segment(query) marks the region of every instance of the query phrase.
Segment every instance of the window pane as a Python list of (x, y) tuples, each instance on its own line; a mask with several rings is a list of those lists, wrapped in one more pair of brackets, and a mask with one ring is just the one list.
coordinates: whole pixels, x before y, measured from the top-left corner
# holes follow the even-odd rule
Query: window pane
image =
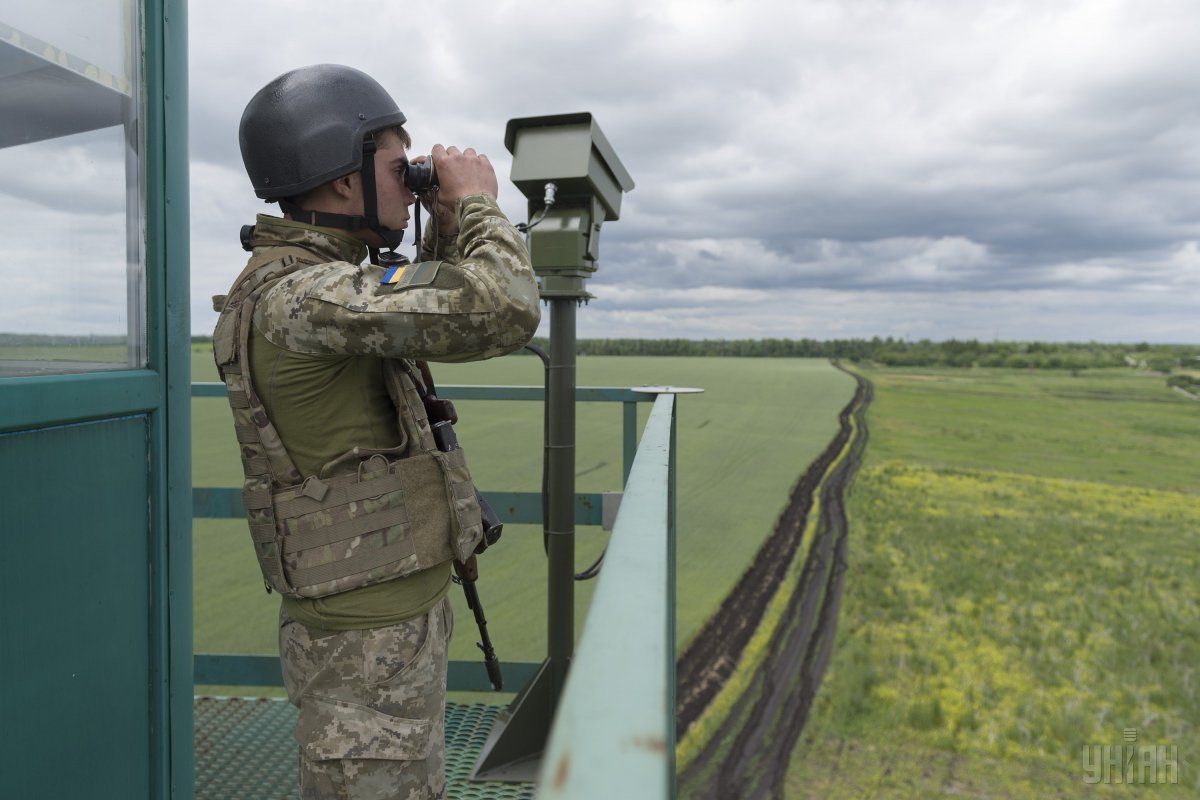
[(68, 2), (14, 4), (0, 12), (0, 286), (0, 377), (145, 366), (143, 179), (138, 117), (141, 111), (140, 38), (136, 5), (124, 0), (72, 0)]

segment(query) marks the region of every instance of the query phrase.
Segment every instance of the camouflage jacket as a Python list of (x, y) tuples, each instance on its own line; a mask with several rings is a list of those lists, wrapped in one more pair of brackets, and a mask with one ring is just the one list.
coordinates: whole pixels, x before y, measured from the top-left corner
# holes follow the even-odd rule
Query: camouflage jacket
[(365, 247), (354, 253), (347, 237), (333, 237), (317, 228), (261, 216), (256, 227), (256, 243), (272, 241), (302, 246), (328, 262), (293, 272), (268, 288), (255, 307), (255, 326), (270, 342), (289, 351), (325, 355), (363, 355), (453, 362), (483, 359), (514, 351), (530, 341), (541, 318), (538, 291), (524, 240), (490, 197), (476, 195), (460, 199), (457, 209), (461, 229), (455, 240), (424, 241), (423, 256), (444, 248), (441, 261), (398, 290), (382, 282), (386, 268), (346, 259), (366, 256)]
[[(426, 605), (443, 583), (431, 568), (449, 558), (451, 546), (460, 561), (468, 557), (478, 539), (479, 513), (462, 453), (436, 454), (423, 409), (401, 360), (469, 361), (504, 354), (523, 346), (533, 334), (540, 319), (538, 292), (523, 239), (490, 198), (473, 195), (458, 202), (458, 237), (425, 241), (425, 254), (444, 257), (397, 269), (359, 263), (367, 252), (362, 243), (339, 232), (262, 215), (255, 226), (251, 260), (224, 302), (214, 338), (214, 356), (227, 384), (246, 477), (244, 488), (248, 517), (266, 582), (292, 601), (357, 590), (355, 619), (305, 620), (297, 607), (293, 617), (321, 627), (379, 625), (398, 610), (399, 583), (370, 595), (373, 585), (418, 571), (424, 577), (411, 585), (412, 607)], [(318, 491), (315, 503), (291, 497), (307, 493), (310, 479), (364, 480), (359, 460), (405, 447), (405, 454), (382, 479), (407, 486), (386, 491), (378, 509), (336, 499), (344, 492)], [(357, 569), (349, 579), (334, 562), (345, 561)], [(379, 602), (365, 603), (364, 591)], [(362, 552), (379, 545), (378, 555)]]

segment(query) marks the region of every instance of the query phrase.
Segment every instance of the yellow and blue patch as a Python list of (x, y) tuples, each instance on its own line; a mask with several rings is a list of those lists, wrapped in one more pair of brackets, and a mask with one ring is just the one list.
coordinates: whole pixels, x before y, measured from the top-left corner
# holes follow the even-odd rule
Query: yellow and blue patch
[(381, 284), (392, 284), (399, 283), (403, 278), (411, 265), (397, 265), (387, 269), (381, 280)]
[(391, 266), (385, 270), (381, 280), (381, 289), (385, 288), (388, 292), (412, 287), (425, 286), (432, 284), (438, 273), (443, 261), (423, 261), (415, 263)]

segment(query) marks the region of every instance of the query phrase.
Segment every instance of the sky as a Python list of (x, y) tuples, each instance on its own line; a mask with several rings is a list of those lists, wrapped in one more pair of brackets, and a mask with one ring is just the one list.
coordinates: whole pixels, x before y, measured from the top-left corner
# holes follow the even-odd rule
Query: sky
[(189, 8), (192, 330), (211, 333), (210, 295), (224, 292), (245, 261), (237, 237), (240, 226), (275, 208), (254, 198), (237, 149), (237, 126), (244, 105), (262, 85), (286, 70), (319, 62), (347, 63), (377, 77), (405, 111), (417, 153), (438, 142), (473, 147), (489, 155), (501, 178), (501, 206), (515, 222), (525, 218), (524, 201), (507, 180), (511, 162), (501, 140), (507, 118), (590, 110), (637, 183), (601, 236), (599, 269), (588, 285), (595, 298), (578, 317), (583, 337), (872, 337), (1199, 342), (1200, 282), (1200, 5), (1191, 0), (1086, 1), (834, 0), (787, 2), (489, 2), (422, 3), (205, 0)]

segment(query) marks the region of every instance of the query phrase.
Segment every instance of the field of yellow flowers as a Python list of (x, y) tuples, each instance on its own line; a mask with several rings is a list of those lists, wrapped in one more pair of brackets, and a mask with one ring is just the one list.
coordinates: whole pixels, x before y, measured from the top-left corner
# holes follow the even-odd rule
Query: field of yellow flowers
[[(857, 479), (849, 501), (851, 548), (835, 653), (810, 722), (792, 758), (787, 796), (800, 798), (1061, 798), (1149, 796), (1199, 797), (1200, 717), (1200, 457), (1200, 407), (1165, 388), (1160, 378), (1117, 370), (1075, 376), (1002, 370), (869, 370), (877, 395), (868, 417), (871, 433), (867, 466)], [(1147, 751), (1175, 759), (1177, 783), (1151, 783), (1173, 775), (1165, 764), (1122, 773), (1138, 783), (1089, 782), (1085, 756), (1099, 746), (1140, 760)]]

